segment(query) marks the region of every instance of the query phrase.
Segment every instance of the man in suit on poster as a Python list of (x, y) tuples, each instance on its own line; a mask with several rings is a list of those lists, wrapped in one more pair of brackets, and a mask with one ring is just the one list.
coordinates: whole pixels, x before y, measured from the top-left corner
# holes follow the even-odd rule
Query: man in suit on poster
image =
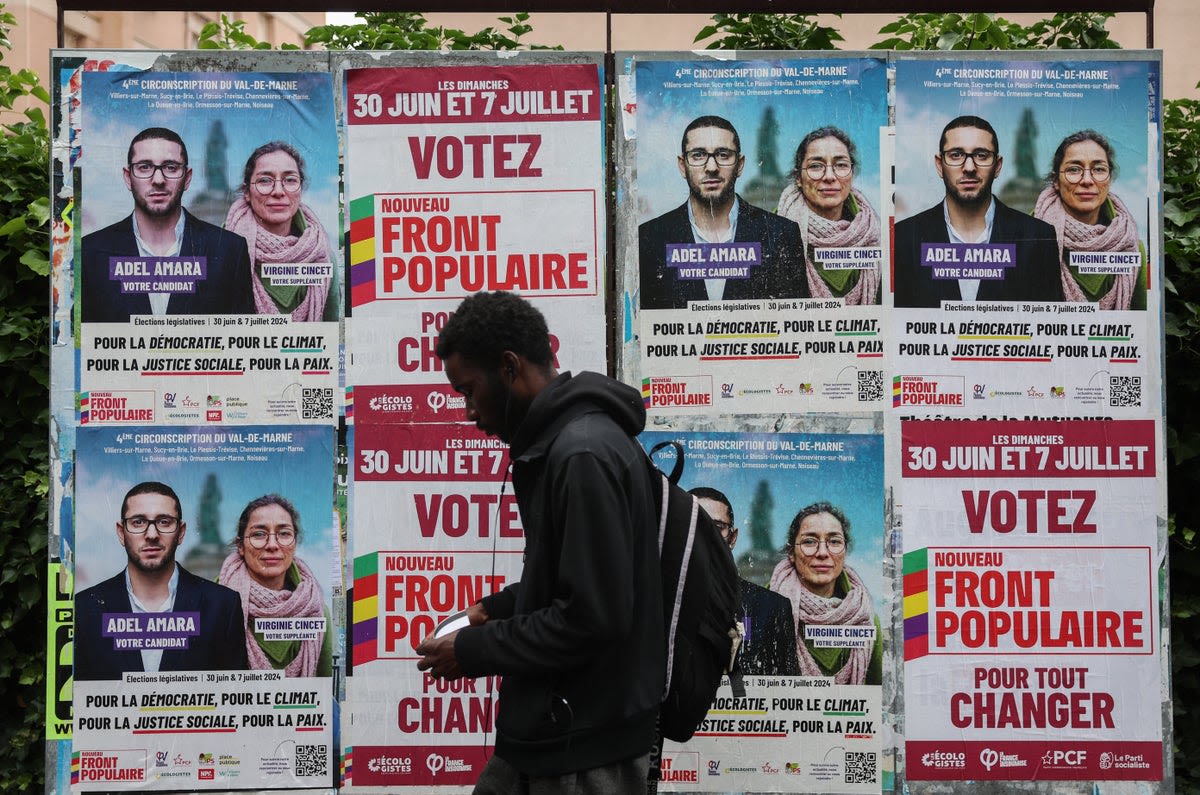
[[(794, 621), (790, 599), (744, 579), (739, 578), (744, 634), (739, 659), (742, 673), (754, 675), (800, 675)], [(697, 487), (689, 490), (713, 521), (732, 551), (736, 543), (738, 533), (731, 504), (724, 493), (712, 487)]]
[(945, 186), (944, 202), (895, 224), (895, 307), (940, 307), (942, 301), (1063, 301), (1056, 233), (1052, 226), (1006, 206), (993, 196), (993, 185), (1003, 166), (997, 136), (990, 122), (976, 116), (959, 116), (948, 123), (942, 133), (934, 165)]
[(201, 220), (182, 208), (182, 198), (192, 179), (186, 147), (177, 132), (155, 126), (138, 133), (131, 142), (122, 175), (135, 204), (132, 213), (120, 221), (82, 238), (82, 322), (127, 322), (131, 315), (192, 314), (254, 314), (248, 246), (244, 238)]
[(747, 300), (809, 297), (800, 229), (795, 222), (753, 206), (737, 195), (734, 188), (746, 164), (736, 129), (724, 118), (708, 115), (693, 120), (685, 130), (677, 162), (680, 174), (688, 185), (689, 197), (682, 205), (639, 226), (640, 305), (644, 309), (686, 308), (689, 301)]
[(177, 564), (174, 556), (187, 530), (178, 496), (168, 485), (156, 482), (143, 482), (133, 487), (124, 498), (116, 528), (117, 539), (125, 549), (129, 564), (117, 575), (75, 595), (74, 660), (76, 680), (121, 679), (124, 672), (244, 670), (248, 667), (243, 627), (244, 617), (238, 592), (198, 577)]

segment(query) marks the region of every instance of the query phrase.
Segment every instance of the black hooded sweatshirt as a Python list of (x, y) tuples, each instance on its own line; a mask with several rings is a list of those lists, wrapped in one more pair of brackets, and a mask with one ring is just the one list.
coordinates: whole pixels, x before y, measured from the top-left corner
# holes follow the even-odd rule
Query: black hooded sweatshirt
[(495, 753), (527, 775), (550, 776), (585, 770), (638, 756), (650, 750), (665, 677), (665, 651), (655, 513), (645, 455), (635, 437), (645, 426), (645, 409), (636, 389), (595, 373), (561, 374), (537, 395), (517, 430), (511, 445), (513, 485), (527, 542), (521, 580), (482, 600), (490, 620), (484, 625), (462, 629), (455, 639), (455, 655), (467, 676), (501, 675)]

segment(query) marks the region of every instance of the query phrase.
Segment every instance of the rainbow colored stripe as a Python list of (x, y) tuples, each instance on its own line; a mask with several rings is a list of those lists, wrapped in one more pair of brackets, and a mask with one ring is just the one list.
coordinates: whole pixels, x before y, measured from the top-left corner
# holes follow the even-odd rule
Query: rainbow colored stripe
[(349, 230), (349, 276), (352, 308), (376, 301), (375, 218), (374, 214), (375, 198), (372, 194), (351, 200), (349, 204), (350, 225)]
[(928, 655), (929, 611), (928, 589), (929, 577), (929, 560), (927, 547), (904, 554), (903, 560), (903, 588), (904, 660), (914, 660)]
[(378, 591), (378, 555), (373, 553), (354, 558), (353, 570), (354, 576), (351, 637), (352, 641), (352, 665), (357, 666), (378, 659), (378, 620), (379, 614)]

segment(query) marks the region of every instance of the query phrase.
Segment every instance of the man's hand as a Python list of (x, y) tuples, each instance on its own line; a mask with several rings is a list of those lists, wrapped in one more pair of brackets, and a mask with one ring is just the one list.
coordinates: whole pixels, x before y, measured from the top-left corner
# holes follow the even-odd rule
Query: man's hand
[(418, 670), (427, 671), (432, 678), (457, 679), (463, 676), (454, 652), (454, 641), (458, 633), (457, 631), (436, 639), (432, 634), (426, 637), (417, 648), (417, 653), (422, 655), (417, 664)]
[[(463, 676), (455, 655), (454, 642), (457, 631), (436, 639), (433, 635), (426, 637), (415, 650), (421, 655), (417, 665), (419, 670), (428, 672), (434, 678), (457, 679)], [(466, 611), (470, 626), (478, 626), (487, 622), (489, 616), (481, 603), (474, 603)]]

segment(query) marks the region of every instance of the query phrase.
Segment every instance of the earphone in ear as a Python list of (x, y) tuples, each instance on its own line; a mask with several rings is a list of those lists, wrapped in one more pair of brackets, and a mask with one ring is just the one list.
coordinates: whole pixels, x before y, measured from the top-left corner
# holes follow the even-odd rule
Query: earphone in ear
[(510, 382), (510, 385), (515, 379), (515, 370), (513, 366), (509, 365), (506, 371)]

